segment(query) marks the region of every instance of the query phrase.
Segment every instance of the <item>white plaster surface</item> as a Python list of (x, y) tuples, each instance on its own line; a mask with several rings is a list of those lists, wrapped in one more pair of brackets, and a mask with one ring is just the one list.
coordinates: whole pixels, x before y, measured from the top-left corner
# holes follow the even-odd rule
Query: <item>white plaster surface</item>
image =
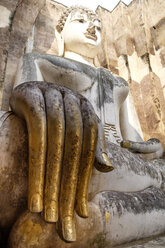
[[(133, 100), (131, 93), (129, 92), (126, 103), (127, 103), (128, 115), (128, 121), (130, 124), (130, 126), (134, 127), (134, 128), (139, 135), (143, 138), (143, 135), (140, 124), (137, 114)], [(137, 141), (137, 135), (136, 137), (132, 136), (135, 135), (131, 133), (130, 139), (133, 140)]]
[[(140, 191), (151, 186), (154, 186), (160, 188), (162, 183), (162, 178), (160, 172), (157, 170), (158, 179), (153, 179), (148, 173), (144, 174), (143, 172), (139, 172), (139, 175), (130, 169), (129, 169), (128, 165), (125, 165), (123, 160), (123, 166), (121, 167), (115, 167), (115, 168), (112, 172), (108, 173), (101, 173), (94, 168), (93, 169), (91, 178), (89, 186), (89, 195), (91, 200), (94, 196), (94, 195), (100, 192), (109, 190), (113, 191), (126, 192), (135, 192)], [(156, 170), (155, 168), (155, 172), (156, 174)]]
[(3, 28), (8, 27), (10, 23), (10, 19), (11, 11), (9, 11), (6, 7), (2, 6), (0, 6), (0, 28)]
[(144, 238), (148, 236), (149, 234), (156, 235), (160, 233), (160, 229), (162, 231), (164, 228), (165, 215), (164, 211), (152, 211), (151, 213), (139, 214), (137, 214), (137, 215), (125, 212), (126, 213), (119, 217), (111, 215), (109, 222), (106, 223), (106, 231), (110, 230), (112, 231), (108, 233), (107, 240), (114, 245), (114, 244), (125, 243), (123, 242), (128, 242), (134, 239)]
[(120, 72), (120, 76), (126, 80), (127, 82), (129, 80), (129, 76), (127, 67), (126, 66), (124, 58), (121, 56), (118, 58), (118, 67)]
[[(137, 83), (141, 82), (141, 81), (145, 75), (147, 75), (149, 71), (148, 66), (148, 64), (144, 62), (141, 58), (142, 57), (138, 57), (136, 52), (135, 52), (130, 56), (128, 56), (128, 61), (131, 73), (131, 79), (134, 81), (139, 82)], [(140, 74), (139, 72), (140, 70)]]
[(165, 236), (159, 236), (155, 237), (151, 239), (146, 239), (139, 241), (129, 243), (121, 246), (116, 246), (119, 248), (161, 248), (165, 247)]
[[(159, 76), (161, 84), (162, 84), (162, 88), (165, 88), (165, 82), (164, 78), (165, 74), (165, 69), (162, 65), (160, 57), (160, 50), (156, 51), (155, 49), (155, 53), (154, 57), (151, 53), (150, 55), (150, 59), (152, 67), (153, 72), (158, 76)], [(164, 92), (164, 98), (165, 96), (165, 90)]]

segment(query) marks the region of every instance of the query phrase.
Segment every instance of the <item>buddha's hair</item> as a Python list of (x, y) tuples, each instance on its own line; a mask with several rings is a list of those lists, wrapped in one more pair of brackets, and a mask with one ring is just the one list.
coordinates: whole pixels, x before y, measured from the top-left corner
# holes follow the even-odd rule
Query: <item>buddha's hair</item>
[(75, 12), (78, 10), (84, 12), (86, 12), (88, 16), (94, 16), (92, 17), (96, 16), (98, 18), (97, 14), (93, 11), (85, 7), (81, 6), (74, 6), (70, 7), (65, 10), (64, 11), (60, 17), (56, 26), (57, 31), (58, 31), (60, 34), (63, 29), (66, 21), (70, 13)]

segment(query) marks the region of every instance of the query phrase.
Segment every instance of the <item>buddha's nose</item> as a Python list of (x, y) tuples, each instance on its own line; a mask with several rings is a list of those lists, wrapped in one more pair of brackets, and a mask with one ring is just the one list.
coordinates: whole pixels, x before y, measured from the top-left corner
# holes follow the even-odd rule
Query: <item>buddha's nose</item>
[(92, 22), (90, 22), (87, 29), (88, 33), (93, 34), (95, 34), (96, 33), (95, 26)]

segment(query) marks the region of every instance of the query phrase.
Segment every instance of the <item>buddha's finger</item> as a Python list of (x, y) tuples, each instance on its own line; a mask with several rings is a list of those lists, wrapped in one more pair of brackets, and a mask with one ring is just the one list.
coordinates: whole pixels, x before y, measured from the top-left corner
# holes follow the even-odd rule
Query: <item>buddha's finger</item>
[(162, 146), (161, 142), (157, 139), (156, 138), (152, 138), (152, 139), (147, 140), (149, 141), (136, 142), (128, 140), (124, 140), (120, 143), (121, 147), (126, 148), (128, 148), (133, 151), (136, 152), (147, 154), (152, 153), (154, 157), (154, 153), (155, 155), (155, 157), (161, 157), (161, 156), (163, 152)]
[(74, 219), (74, 211), (76, 191), (77, 185), (78, 173), (78, 169), (80, 160), (82, 141), (82, 130), (83, 130), (81, 114), (80, 109), (80, 104), (78, 99), (74, 95), (66, 93), (64, 97), (65, 115), (66, 126), (65, 139), (64, 157), (63, 162), (62, 177), (61, 181), (60, 204), (60, 221), (61, 219), (63, 237), (65, 240), (71, 242), (76, 240), (76, 235)]
[(84, 217), (88, 217), (88, 186), (91, 174), (91, 172), (95, 157), (96, 146), (97, 142), (98, 134), (97, 120), (96, 115), (90, 103), (86, 100), (86, 99), (82, 101), (81, 108), (83, 124), (83, 140), (82, 149), (81, 160), (79, 170), (78, 183), (76, 199), (76, 210), (79, 216)]
[(48, 89), (45, 93), (45, 98), (47, 118), (47, 124), (48, 140), (47, 152), (46, 175), (45, 194), (44, 205), (45, 209), (44, 210), (44, 217), (46, 221), (52, 222), (56, 222), (58, 219), (58, 203), (60, 183), (61, 169), (61, 164), (63, 155), (64, 139), (65, 127), (64, 116), (64, 112), (63, 101), (61, 93), (57, 90), (52, 88), (53, 89)]
[(46, 153), (46, 125), (45, 106), (44, 99), (42, 93), (38, 87), (33, 83), (25, 83), (15, 88), (10, 101), (10, 105), (12, 109), (15, 113), (26, 121), (28, 131), (29, 153), (29, 165), (28, 188), (28, 207), (30, 211), (35, 212), (41, 212), (43, 209), (43, 196), (44, 176), (44, 172)]
[(104, 130), (102, 126), (101, 122), (98, 118), (98, 139), (96, 151), (96, 159), (94, 164), (96, 169), (102, 172), (108, 172), (113, 170), (114, 169), (113, 166), (110, 161), (107, 154), (105, 140)]

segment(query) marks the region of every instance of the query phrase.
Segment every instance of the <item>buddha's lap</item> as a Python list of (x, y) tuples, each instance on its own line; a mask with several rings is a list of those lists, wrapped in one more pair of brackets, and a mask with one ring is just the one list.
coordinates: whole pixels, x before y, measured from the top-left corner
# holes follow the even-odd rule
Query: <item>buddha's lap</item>
[[(0, 185), (1, 183), (0, 192), (0, 204), (2, 211), (0, 215), (1, 223), (7, 226), (15, 220), (15, 216), (26, 208), (27, 188), (27, 155), (28, 151), (27, 144), (27, 131), (24, 123), (12, 113), (7, 113), (5, 118), (1, 118), (0, 139), (1, 147), (0, 152), (1, 156)], [(130, 152), (112, 143), (107, 143), (107, 151), (110, 159), (115, 168), (113, 172), (107, 173), (103, 173), (99, 172), (94, 169), (89, 188), (89, 200), (93, 198), (95, 194), (105, 190), (126, 191), (128, 192), (141, 190), (151, 186), (161, 187), (162, 179), (161, 172), (150, 162), (141, 159), (138, 155), (130, 153)], [(5, 211), (6, 215), (3, 215)]]

